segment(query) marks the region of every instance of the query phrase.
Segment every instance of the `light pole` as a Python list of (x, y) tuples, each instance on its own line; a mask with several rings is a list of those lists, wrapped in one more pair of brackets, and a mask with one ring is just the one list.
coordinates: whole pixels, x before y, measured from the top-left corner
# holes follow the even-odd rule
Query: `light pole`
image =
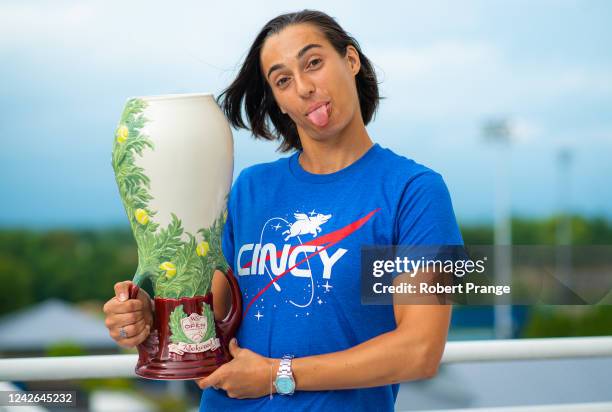
[[(512, 243), (511, 220), (510, 166), (510, 149), (512, 137), (511, 125), (507, 119), (499, 118), (486, 121), (483, 127), (483, 134), (485, 141), (495, 145), (497, 150), (495, 181), (494, 238), (494, 261), (495, 279), (497, 285), (511, 285), (512, 263), (511, 247)], [(507, 303), (507, 296), (496, 296), (496, 303), (494, 307), (494, 328), (496, 338), (501, 339), (511, 338), (513, 333), (512, 306)]]
[[(571, 270), (572, 262), (572, 253), (571, 202), (570, 170), (572, 159), (572, 153), (570, 148), (566, 147), (560, 147), (557, 153), (557, 191), (558, 221), (556, 229), (556, 271), (558, 279), (563, 283), (566, 288), (566, 299), (570, 297), (573, 290), (573, 286)], [(571, 303), (568, 301), (563, 303)]]

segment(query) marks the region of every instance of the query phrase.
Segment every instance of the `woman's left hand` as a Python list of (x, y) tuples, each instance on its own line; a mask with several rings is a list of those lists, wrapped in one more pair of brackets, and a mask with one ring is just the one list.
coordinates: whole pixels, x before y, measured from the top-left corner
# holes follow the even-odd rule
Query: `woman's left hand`
[(274, 391), (273, 383), (280, 360), (264, 357), (248, 349), (239, 347), (235, 338), (230, 341), (229, 348), (230, 353), (233, 357), (233, 360), (221, 366), (207, 377), (195, 381), (202, 390), (210, 386), (216, 389), (222, 389), (226, 391), (228, 396), (232, 398), (255, 398), (268, 395)]

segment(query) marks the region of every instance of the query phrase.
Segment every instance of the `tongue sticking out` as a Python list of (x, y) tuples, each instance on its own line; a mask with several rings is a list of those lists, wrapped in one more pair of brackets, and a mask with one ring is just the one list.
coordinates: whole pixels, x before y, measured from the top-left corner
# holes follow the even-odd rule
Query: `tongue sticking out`
[(327, 109), (327, 104), (325, 104), (308, 114), (308, 117), (316, 126), (321, 127), (325, 126), (329, 122), (329, 117)]

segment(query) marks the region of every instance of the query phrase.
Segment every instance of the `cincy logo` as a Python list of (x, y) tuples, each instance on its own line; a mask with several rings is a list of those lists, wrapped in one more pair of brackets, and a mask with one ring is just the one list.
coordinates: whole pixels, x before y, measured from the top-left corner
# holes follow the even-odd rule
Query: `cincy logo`
[(291, 267), (290, 274), (297, 277), (309, 278), (313, 275), (310, 268), (293, 267), (307, 256), (318, 251), (314, 258), (321, 261), (323, 268), (322, 279), (331, 279), (333, 267), (348, 249), (339, 248), (330, 255), (321, 245), (303, 244), (303, 237), (308, 235), (308, 239), (316, 238), (322, 231), (321, 227), (332, 218), (332, 214), (323, 214), (313, 211), (309, 213), (294, 213), (295, 222), (289, 222), (282, 218), (277, 217), (269, 220), (265, 223), (260, 234), (260, 239), (263, 239), (263, 235), (266, 230), (271, 230), (273, 234), (281, 229), (287, 229), (279, 233), (285, 243), (293, 240), (295, 244), (284, 243), (279, 251), (275, 243), (247, 243), (240, 247), (237, 258), (238, 275), (242, 276), (253, 275), (269, 275), (278, 276), (286, 272)]
[[(317, 213), (313, 210), (308, 213), (294, 213), (295, 222), (288, 222), (285, 218), (275, 217), (270, 219), (263, 225), (258, 243), (245, 244), (240, 247), (237, 259), (238, 274), (242, 276), (267, 274), (270, 279), (249, 301), (244, 312), (245, 316), (262, 295), (273, 286), (278, 293), (283, 291), (277, 281), (284, 276), (290, 274), (296, 277), (309, 277), (310, 286), (310, 297), (303, 303), (298, 303), (288, 298), (287, 303), (302, 308), (308, 307), (313, 302), (315, 286), (309, 263), (310, 259), (320, 259), (323, 267), (322, 279), (331, 279), (332, 273), (332, 268), (348, 250), (340, 248), (330, 255), (330, 247), (337, 244), (363, 226), (381, 208), (376, 208), (360, 218), (334, 231), (322, 234), (322, 226), (333, 217), (329, 215)], [(263, 241), (264, 233), (268, 236), (282, 237), (283, 242), (294, 241), (294, 245), (285, 243), (279, 251), (274, 243)], [(307, 262), (308, 269), (298, 268), (302, 262)], [(311, 235), (306, 241), (301, 240), (303, 235)], [(302, 259), (298, 259), (298, 255), (305, 255)], [(326, 287), (331, 287), (326, 280)]]

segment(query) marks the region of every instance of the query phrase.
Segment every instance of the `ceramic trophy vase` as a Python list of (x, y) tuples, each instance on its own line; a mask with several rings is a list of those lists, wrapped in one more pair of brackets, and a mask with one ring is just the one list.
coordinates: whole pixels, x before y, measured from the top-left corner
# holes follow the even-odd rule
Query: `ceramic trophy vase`
[[(138, 249), (138, 265), (129, 296), (135, 298), (143, 281), (150, 280), (154, 294), (154, 325), (146, 341), (138, 346), (139, 357), (135, 373), (143, 378), (170, 380), (202, 378), (232, 358), (227, 348), (241, 321), (242, 305), (238, 284), (222, 254), (221, 237), (226, 217), (227, 198), (232, 181), (233, 163), (233, 140), (229, 125), (211, 94), (186, 94), (131, 98), (127, 101), (115, 134), (112, 155), (112, 164), (121, 197)], [(213, 314), (212, 278), (216, 269), (225, 274), (232, 293), (232, 306), (224, 321), (215, 321)]]

